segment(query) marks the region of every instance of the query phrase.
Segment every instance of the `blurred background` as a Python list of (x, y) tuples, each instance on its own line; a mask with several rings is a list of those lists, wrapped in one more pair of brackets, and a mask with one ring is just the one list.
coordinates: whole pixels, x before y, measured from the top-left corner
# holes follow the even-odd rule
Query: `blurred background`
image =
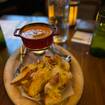
[[(49, 15), (47, 13), (47, 0), (0, 0), (0, 16), (10, 14), (15, 15), (13, 14), (18, 15), (32, 15), (30, 16), (34, 15), (32, 16), (36, 15), (45, 16)], [(78, 18), (85, 19), (95, 19), (96, 17), (96, 15), (99, 9), (104, 6), (105, 2), (105, 0), (80, 0), (80, 3), (78, 9)]]

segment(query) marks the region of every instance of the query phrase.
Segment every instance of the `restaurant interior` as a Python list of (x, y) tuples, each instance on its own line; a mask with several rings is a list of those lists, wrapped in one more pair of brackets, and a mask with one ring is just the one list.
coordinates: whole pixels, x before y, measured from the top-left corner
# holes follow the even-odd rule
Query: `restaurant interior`
[[(105, 0), (0, 0), (0, 105), (105, 105)], [(56, 18), (51, 18), (51, 21), (49, 17), (56, 14), (59, 15), (61, 9), (57, 8), (56, 11), (51, 10), (51, 14), (49, 11), (52, 7), (49, 9), (50, 2), (55, 5), (59, 5), (54, 2), (58, 2), (61, 3), (65, 1), (69, 2), (69, 11), (64, 12), (64, 17), (69, 19), (57, 18), (59, 20), (54, 20)], [(65, 40), (57, 43), (54, 39), (55, 36), (60, 36), (63, 32), (67, 33), (64, 35), (67, 36)], [(67, 17), (65, 16), (66, 12), (68, 13)], [(52, 25), (52, 19), (54, 22)], [(63, 29), (61, 27), (63, 23)], [(58, 12), (58, 14), (53, 12)]]
[[(47, 0), (20, 0), (22, 1), (18, 0), (0, 0), (0, 15), (9, 14), (25, 15), (42, 15), (47, 16)], [(97, 13), (99, 9), (103, 6), (104, 6), (105, 2), (104, 0), (80, 0), (80, 3), (78, 9), (78, 18), (87, 19), (95, 19)]]

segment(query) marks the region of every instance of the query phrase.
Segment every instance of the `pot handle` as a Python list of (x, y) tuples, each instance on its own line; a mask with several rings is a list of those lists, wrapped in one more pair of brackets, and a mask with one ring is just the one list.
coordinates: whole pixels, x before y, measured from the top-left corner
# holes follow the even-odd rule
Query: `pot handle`
[(20, 33), (20, 28), (17, 28), (14, 33), (14, 36), (16, 36), (20, 37), (19, 31)]

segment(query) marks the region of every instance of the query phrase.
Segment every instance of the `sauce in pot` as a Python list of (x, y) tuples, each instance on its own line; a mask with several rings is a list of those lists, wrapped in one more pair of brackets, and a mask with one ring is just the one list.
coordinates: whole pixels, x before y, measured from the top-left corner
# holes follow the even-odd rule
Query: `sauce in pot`
[(45, 26), (44, 27), (42, 26), (33, 26), (35, 27), (31, 26), (33, 27), (28, 27), (24, 29), (23, 30), (22, 35), (21, 33), (22, 37), (30, 39), (42, 39), (47, 37), (52, 34), (50, 33), (52, 32), (50, 28)]

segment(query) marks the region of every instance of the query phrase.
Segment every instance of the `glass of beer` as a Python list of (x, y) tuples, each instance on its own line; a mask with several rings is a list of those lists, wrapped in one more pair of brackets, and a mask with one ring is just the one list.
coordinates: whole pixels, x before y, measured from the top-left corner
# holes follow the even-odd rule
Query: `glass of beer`
[(48, 0), (48, 11), (49, 23), (55, 27), (56, 29), (56, 31), (54, 37), (54, 42), (57, 43), (62, 43), (66, 42), (67, 38), (68, 40), (69, 28), (69, 3), (70, 5), (69, 1), (71, 0)]

